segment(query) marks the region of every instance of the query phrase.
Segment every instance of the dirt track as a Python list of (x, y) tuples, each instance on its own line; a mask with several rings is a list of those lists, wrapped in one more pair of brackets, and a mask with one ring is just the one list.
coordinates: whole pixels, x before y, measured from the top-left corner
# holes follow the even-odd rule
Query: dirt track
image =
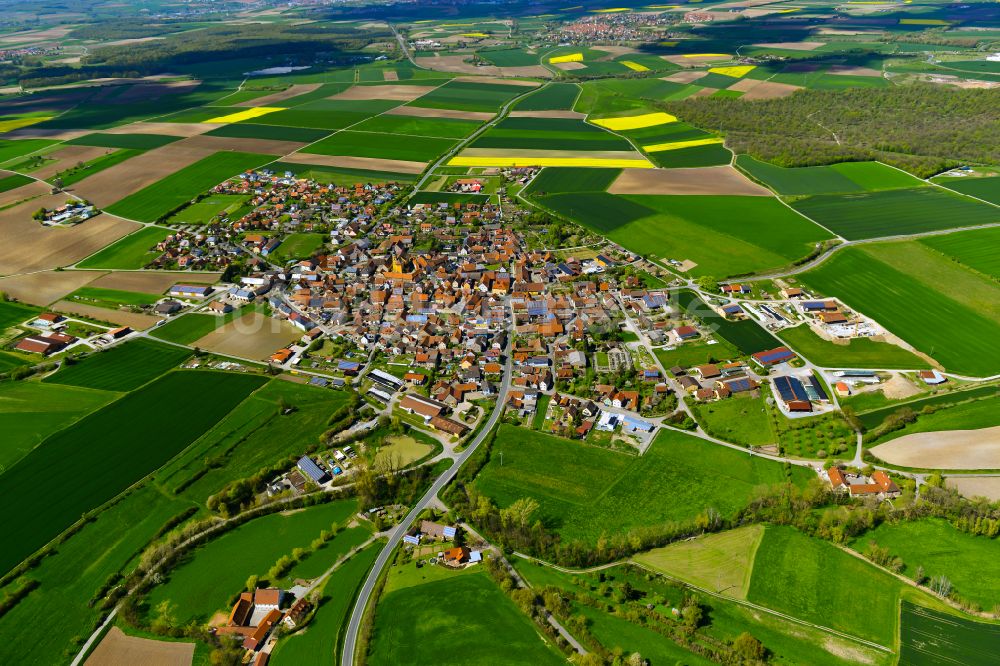
[(989, 469), (1000, 469), (1000, 425), (996, 427), (972, 430), (959, 430), (919, 433), (906, 435), (874, 447), (871, 451), (881, 459), (891, 464), (910, 467), (958, 470)]

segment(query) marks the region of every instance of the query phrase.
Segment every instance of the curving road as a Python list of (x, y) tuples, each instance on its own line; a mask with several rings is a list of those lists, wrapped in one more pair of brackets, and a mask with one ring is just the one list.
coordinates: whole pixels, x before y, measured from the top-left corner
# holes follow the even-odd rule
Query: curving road
[(508, 325), (508, 334), (507, 347), (504, 351), (506, 358), (503, 377), (497, 397), (496, 406), (479, 432), (464, 451), (456, 458), (454, 464), (432, 484), (430, 488), (394, 530), (390, 532), (388, 542), (383, 548), (362, 587), (352, 611), (345, 637), (341, 661), (341, 666), (352, 666), (357, 644), (357, 640), (364, 613), (382, 571), (388, 563), (394, 550), (401, 542), (404, 535), (420, 513), (436, 499), (437, 495), (454, 477), (456, 473), (490, 434), (504, 410), (512, 374), (512, 358), (509, 352), (513, 337)]

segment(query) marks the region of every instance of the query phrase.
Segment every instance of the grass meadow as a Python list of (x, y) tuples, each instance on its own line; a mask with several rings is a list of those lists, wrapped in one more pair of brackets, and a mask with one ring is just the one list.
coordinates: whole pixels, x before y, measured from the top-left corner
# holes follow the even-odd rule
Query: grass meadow
[(381, 542), (370, 546), (354, 556), (335, 571), (324, 584), (317, 610), (306, 631), (298, 632), (281, 640), (273, 651), (269, 662), (278, 666), (325, 666), (339, 658), (342, 629), (349, 616), (357, 590), (380, 552)]
[(737, 598), (745, 598), (757, 550), (763, 537), (765, 527), (761, 525), (752, 525), (723, 532), (703, 535), (693, 540), (682, 541), (637, 555), (634, 560), (651, 568), (699, 587)]
[[(925, 432), (938, 432), (952, 430), (975, 430), (1000, 426), (1000, 394), (994, 396), (953, 405), (928, 414), (919, 414), (916, 421), (908, 424), (903, 428), (889, 433), (878, 439), (879, 443), (910, 434)], [(996, 602), (1000, 605), (1000, 599)]]
[(957, 192), (971, 196), (1000, 205), (1000, 176), (986, 177), (940, 178), (933, 181), (939, 184)]
[[(279, 558), (297, 548), (308, 548), (321, 531), (346, 523), (358, 509), (354, 499), (326, 503), (295, 512), (270, 514), (243, 524), (191, 552), (182, 563), (168, 574), (165, 581), (151, 590), (146, 598), (146, 614), (151, 620), (159, 616), (158, 607), (165, 603), (171, 608), (172, 624), (181, 627), (191, 622), (205, 624), (216, 611), (225, 610), (232, 595), (242, 590), (248, 577), (255, 574), (263, 577)], [(322, 549), (308, 558), (319, 556), (327, 549)]]
[(15, 302), (5, 301), (0, 298), (0, 333), (9, 328), (30, 320), (36, 315), (42, 311), (38, 308), (33, 306)]
[[(708, 506), (728, 516), (744, 506), (756, 485), (785, 482), (786, 476), (782, 465), (704, 441), (676, 431), (661, 431), (643, 457), (625, 454), (511, 426), (501, 426), (490, 461), (475, 480), (476, 488), (504, 507), (523, 497), (533, 497), (541, 505), (539, 517), (565, 539), (595, 543), (602, 535), (617, 534), (665, 522), (691, 520)], [(803, 483), (809, 476), (806, 470), (792, 469), (792, 480)]]
[(801, 276), (800, 280), (819, 293), (840, 298), (851, 307), (875, 319), (889, 331), (938, 361), (948, 370), (975, 376), (988, 376), (1000, 372), (1000, 348), (992, 342), (1000, 337), (1000, 317), (993, 284), (915, 242), (871, 245), (864, 248), (847, 248)]
[(0, 491), (18, 499), (18, 511), (10, 513), (6, 525), (11, 541), (0, 556), (0, 570), (7, 571), (77, 521), (82, 515), (112, 498), (180, 452), (266, 381), (258, 377), (210, 372), (174, 372), (80, 420), (70, 429), (58, 432), (47, 438), (0, 477)]
[(570, 83), (550, 83), (532, 94), (518, 101), (514, 108), (519, 111), (558, 110), (571, 110), (581, 91), (578, 85)]
[(449, 575), (444, 578), (387, 592), (381, 599), (375, 615), (375, 626), (369, 649), (370, 663), (403, 663), (428, 666), (441, 663), (441, 654), (448, 652), (447, 662), (454, 664), (475, 664), (494, 663), (535, 665), (564, 663), (564, 658), (542, 640), (531, 622), (483, 571)]
[(178, 366), (192, 354), (189, 350), (142, 339), (137, 339), (92, 354), (71, 365), (65, 364), (55, 373), (42, 380), (47, 383), (116, 391), (131, 391), (156, 378), (169, 370)]
[(895, 523), (883, 523), (851, 542), (851, 548), (863, 554), (871, 543), (888, 549), (891, 554), (902, 559), (905, 566), (904, 574), (913, 578), (918, 567), (922, 567), (927, 578), (944, 575), (952, 582), (954, 591), (961, 597), (976, 603), (988, 611), (1000, 604), (1000, 546), (995, 539), (982, 536), (974, 536), (958, 530), (943, 519), (929, 518), (917, 521), (912, 520)]
[(875, 162), (848, 162), (825, 166), (786, 168), (757, 160), (747, 155), (741, 155), (736, 160), (736, 165), (757, 180), (765, 184), (779, 194), (795, 196), (804, 195), (846, 193), (923, 187), (923, 181), (903, 171)]
[(753, 398), (745, 394), (738, 394), (726, 399), (708, 403), (692, 403), (691, 407), (697, 421), (708, 434), (723, 440), (746, 446), (760, 446), (777, 443), (777, 436), (772, 427), (762, 398)]
[(1000, 254), (995, 250), (1000, 244), (1000, 227), (995, 227), (959, 232), (952, 234), (923, 238), (920, 242), (958, 262), (995, 280), (1000, 280)]
[[(755, 556), (752, 575), (747, 595), (749, 601), (789, 614), (803, 620), (832, 628), (889, 647), (893, 647), (897, 626), (900, 583), (873, 565), (847, 554), (828, 542), (811, 538), (790, 527), (768, 526)], [(858, 594), (864, 594), (864, 613), (857, 612)]]

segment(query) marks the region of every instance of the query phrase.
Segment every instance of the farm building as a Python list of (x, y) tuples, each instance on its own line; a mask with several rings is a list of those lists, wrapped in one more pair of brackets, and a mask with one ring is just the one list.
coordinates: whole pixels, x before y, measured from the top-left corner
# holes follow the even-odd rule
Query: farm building
[(774, 378), (773, 382), (780, 398), (790, 411), (811, 411), (811, 405), (809, 396), (804, 385), (798, 378), (790, 376), (780, 376)]
[(39, 328), (53, 328), (65, 320), (64, 316), (54, 313), (49, 312), (40, 314), (31, 324)]
[(752, 354), (751, 358), (762, 367), (767, 367), (790, 361), (796, 358), (796, 354), (786, 347), (782, 346), (773, 349)]
[(435, 417), (439, 416), (448, 406), (443, 403), (408, 392), (399, 403), (399, 407), (411, 414), (415, 413), (423, 417), (426, 422)]
[(837, 492), (845, 492), (852, 496), (876, 496), (883, 499), (897, 497), (902, 493), (886, 472), (880, 470), (874, 471), (869, 479), (859, 474), (848, 473), (835, 465), (826, 472), (832, 489)]
[(628, 432), (644, 432), (648, 433), (654, 430), (655, 426), (651, 423), (630, 415), (624, 415), (622, 422), (622, 430)]
[(28, 336), (19, 341), (15, 348), (16, 350), (31, 353), (35, 353), (47, 356), (62, 350), (67, 346), (77, 341), (76, 337), (59, 333), (51, 332), (41, 335), (36, 335)]
[(430, 521), (425, 520), (421, 522), (420, 531), (424, 536), (440, 540), (450, 540), (455, 538), (457, 529), (453, 526), (446, 526)]
[(329, 479), (329, 475), (321, 468), (308, 456), (303, 456), (297, 463), (297, 467), (305, 474), (315, 482), (319, 484), (325, 483)]
[(699, 335), (698, 330), (691, 326), (685, 325), (672, 329), (669, 334), (672, 339), (676, 342), (681, 342), (698, 337)]
[(946, 377), (936, 370), (923, 370), (918, 372), (918, 376), (925, 384), (932, 385), (936, 385), (941, 384), (947, 381)]
[(436, 430), (455, 436), (463, 436), (468, 429), (464, 424), (442, 416), (435, 416), (430, 419), (429, 425)]
[(404, 385), (402, 381), (396, 377), (386, 372), (377, 369), (373, 369), (368, 373), (367, 377), (383, 388), (393, 392), (401, 389)]
[(212, 293), (212, 287), (203, 285), (195, 285), (175, 284), (168, 292), (170, 296), (185, 298), (202, 298), (206, 297)]

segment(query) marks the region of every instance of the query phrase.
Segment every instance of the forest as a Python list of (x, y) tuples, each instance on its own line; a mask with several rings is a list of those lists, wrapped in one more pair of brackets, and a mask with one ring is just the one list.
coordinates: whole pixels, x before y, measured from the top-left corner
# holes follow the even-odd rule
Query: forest
[(724, 133), (729, 148), (786, 167), (820, 165), (843, 161), (878, 160), (926, 177), (963, 163), (1000, 164), (1000, 116), (996, 111), (1000, 106), (1000, 90), (957, 88), (927, 84), (913, 84), (882, 89), (860, 88), (838, 91), (801, 90), (788, 97), (750, 102), (727, 98), (703, 98), (664, 103), (666, 110), (697, 126)]

